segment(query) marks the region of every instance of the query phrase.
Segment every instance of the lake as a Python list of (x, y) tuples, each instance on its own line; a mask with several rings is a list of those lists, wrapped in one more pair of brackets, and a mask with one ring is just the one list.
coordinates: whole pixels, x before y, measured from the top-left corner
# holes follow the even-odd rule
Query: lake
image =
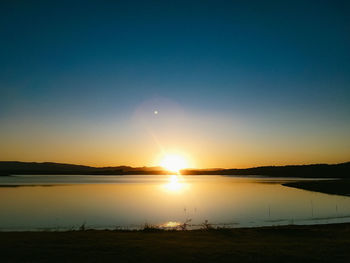
[(0, 177), (0, 231), (17, 230), (58, 230), (77, 229), (84, 224), (86, 228), (105, 229), (138, 229), (147, 224), (168, 228), (187, 222), (192, 226), (188, 228), (199, 228), (206, 220), (214, 226), (229, 227), (245, 227), (296, 224), (308, 224), (350, 222), (350, 197), (324, 194), (282, 186), (281, 183), (306, 179), (221, 176), (187, 176), (145, 175), (111, 176), (71, 175), (18, 175)]

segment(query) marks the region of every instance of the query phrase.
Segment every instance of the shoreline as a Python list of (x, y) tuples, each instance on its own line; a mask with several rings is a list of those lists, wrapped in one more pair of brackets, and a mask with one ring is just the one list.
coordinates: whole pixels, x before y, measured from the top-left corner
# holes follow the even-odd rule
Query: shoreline
[(103, 230), (69, 231), (63, 232), (0, 232), (0, 250), (2, 262), (152, 262), (349, 262), (350, 258), (350, 223), (338, 223), (340, 224), (316, 225), (296, 225), (249, 228), (235, 228), (181, 231), (162, 231), (149, 229), (141, 231)]
[(310, 191), (322, 193), (327, 194), (338, 195), (350, 197), (350, 179), (332, 179), (330, 180), (319, 180), (301, 181), (284, 183), (282, 184), (283, 186), (295, 188)]

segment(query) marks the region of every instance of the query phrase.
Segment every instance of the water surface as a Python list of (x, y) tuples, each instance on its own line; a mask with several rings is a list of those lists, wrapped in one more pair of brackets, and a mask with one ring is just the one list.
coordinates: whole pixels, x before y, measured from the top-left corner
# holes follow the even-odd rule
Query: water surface
[(297, 179), (249, 177), (215, 176), (185, 176), (141, 175), (120, 176), (48, 175), (17, 175), (19, 176), (0, 177), (0, 230), (28, 230), (45, 229), (56, 230), (75, 229), (84, 224), (88, 227), (100, 229), (105, 228), (113, 229), (118, 228), (141, 228), (145, 223), (171, 227), (184, 222), (189, 222), (193, 228), (199, 227), (206, 220), (215, 226), (230, 227), (241, 227), (295, 224), (304, 224), (350, 222), (350, 197), (331, 195), (285, 187), (280, 184), (287, 181), (293, 181)]

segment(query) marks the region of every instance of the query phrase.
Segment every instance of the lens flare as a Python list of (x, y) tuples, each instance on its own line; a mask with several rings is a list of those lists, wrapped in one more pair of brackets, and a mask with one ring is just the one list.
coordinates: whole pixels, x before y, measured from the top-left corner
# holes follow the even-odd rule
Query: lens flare
[(181, 169), (185, 169), (187, 166), (187, 161), (182, 156), (178, 155), (165, 155), (160, 164), (162, 167), (168, 171), (176, 173), (179, 173)]

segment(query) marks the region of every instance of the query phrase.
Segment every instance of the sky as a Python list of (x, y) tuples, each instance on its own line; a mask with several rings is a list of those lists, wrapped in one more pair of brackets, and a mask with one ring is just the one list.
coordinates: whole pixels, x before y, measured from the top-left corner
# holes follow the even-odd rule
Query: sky
[(350, 1), (98, 1), (5, 1), (0, 2), (0, 160), (37, 161), (48, 161), (103, 166), (119, 165), (146, 166), (158, 165), (164, 153), (173, 153), (185, 156), (190, 167), (198, 168), (231, 167), (317, 163), (336, 163), (350, 161), (350, 28)]

